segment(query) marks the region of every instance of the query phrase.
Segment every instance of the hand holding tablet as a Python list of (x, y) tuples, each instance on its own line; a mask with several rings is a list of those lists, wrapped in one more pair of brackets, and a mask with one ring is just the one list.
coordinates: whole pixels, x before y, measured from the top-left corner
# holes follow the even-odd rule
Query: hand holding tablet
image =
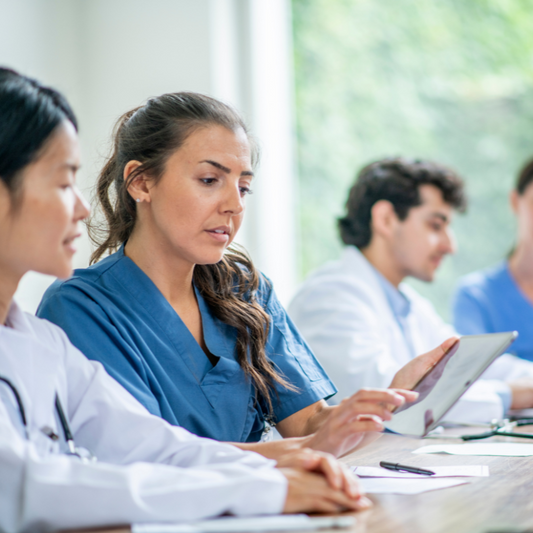
[(477, 380), (493, 361), (507, 349), (517, 337), (518, 332), (508, 332), (491, 334), (466, 336), (461, 337), (449, 350), (426, 374), (412, 389), (420, 394), (416, 401), (405, 404), (396, 410), (391, 420), (385, 423), (386, 428), (397, 433), (416, 436), (424, 436), (435, 427), (442, 418), (468, 389)]

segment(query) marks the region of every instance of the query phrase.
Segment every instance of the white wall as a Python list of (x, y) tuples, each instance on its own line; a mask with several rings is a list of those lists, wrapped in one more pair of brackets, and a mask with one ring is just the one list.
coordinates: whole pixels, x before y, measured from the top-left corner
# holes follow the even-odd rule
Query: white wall
[[(98, 171), (107, 152), (111, 129), (119, 115), (155, 95), (183, 90), (206, 93), (231, 103), (244, 113), (263, 149), (262, 163), (240, 239), (249, 249), (256, 264), (272, 278), (282, 301), (287, 302), (294, 289), (296, 255), (293, 181), (294, 177), (290, 22), (289, 0), (0, 0), (0, 64), (14, 68), (64, 92), (78, 114), (83, 154), (83, 168), (79, 176), (81, 186), (89, 198)], [(34, 311), (51, 278), (31, 273), (23, 280), (16, 297), (25, 310)], [(86, 236), (75, 259), (75, 267), (87, 267), (90, 247)]]

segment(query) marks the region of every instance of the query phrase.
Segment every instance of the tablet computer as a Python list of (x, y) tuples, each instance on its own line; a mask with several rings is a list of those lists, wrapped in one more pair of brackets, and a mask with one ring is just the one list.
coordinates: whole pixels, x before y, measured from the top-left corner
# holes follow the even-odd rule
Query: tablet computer
[(410, 403), (406, 403), (395, 411), (391, 420), (384, 423), (386, 428), (396, 433), (414, 436), (424, 436), (438, 425), (438, 423), (468, 389), (482, 374), (494, 360), (506, 350), (518, 336), (518, 332), (507, 332), (490, 334), (462, 336), (452, 348), (419, 382), (413, 389), (420, 394), (418, 399)]

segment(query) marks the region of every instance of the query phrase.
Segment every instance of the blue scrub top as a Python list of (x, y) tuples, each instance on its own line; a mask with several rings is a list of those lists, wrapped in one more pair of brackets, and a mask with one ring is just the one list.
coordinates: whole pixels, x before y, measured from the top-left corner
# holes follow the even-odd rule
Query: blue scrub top
[(494, 267), (470, 274), (461, 279), (455, 294), (453, 304), (454, 325), (457, 331), (462, 334), (478, 334), (518, 330), (519, 335), (516, 341), (511, 345), (509, 352), (529, 361), (533, 361), (533, 305), (524, 295), (509, 272), (507, 260)]
[[(175, 311), (146, 274), (123, 253), (123, 246), (118, 252), (88, 268), (76, 270), (73, 277), (65, 281), (57, 280), (46, 292), (36, 314), (64, 328), (72, 343), (88, 357), (103, 363), (107, 371), (151, 412), (198, 435), (224, 441), (251, 442), (260, 440), (265, 424), (266, 409), (264, 401), (256, 402), (254, 388), (236, 360), (236, 330), (214, 317), (199, 291), (195, 289), (201, 313), (205, 343), (212, 354), (220, 358), (214, 366)], [(280, 304), (269, 282), (262, 278), (257, 298), (272, 319), (266, 350), (267, 355), (275, 366), (298, 390), (293, 392), (277, 385), (277, 394), (272, 394), (274, 422), (278, 422), (321, 399), (326, 399), (337, 393), (336, 389)]]

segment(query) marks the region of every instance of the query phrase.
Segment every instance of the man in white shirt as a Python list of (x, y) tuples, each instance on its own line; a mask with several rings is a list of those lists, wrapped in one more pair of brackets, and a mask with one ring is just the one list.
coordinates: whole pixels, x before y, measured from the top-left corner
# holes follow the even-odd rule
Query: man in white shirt
[[(315, 272), (302, 286), (289, 307), (290, 315), (339, 390), (336, 402), (363, 387), (387, 387), (398, 370), (417, 355), (426, 352), (454, 334), (453, 328), (441, 319), (429, 301), (403, 282), (408, 275), (426, 282), (431, 282), (442, 259), (456, 249), (450, 226), (454, 210), (463, 211), (466, 203), (461, 178), (448, 168), (432, 162), (395, 158), (378, 161), (363, 168), (349, 194), (346, 216), (339, 220), (341, 237), (346, 247), (340, 260), (327, 264)], [(533, 364), (505, 354), (495, 362), (446, 417), (451, 421), (485, 421), (503, 417), (508, 408), (533, 407)]]

